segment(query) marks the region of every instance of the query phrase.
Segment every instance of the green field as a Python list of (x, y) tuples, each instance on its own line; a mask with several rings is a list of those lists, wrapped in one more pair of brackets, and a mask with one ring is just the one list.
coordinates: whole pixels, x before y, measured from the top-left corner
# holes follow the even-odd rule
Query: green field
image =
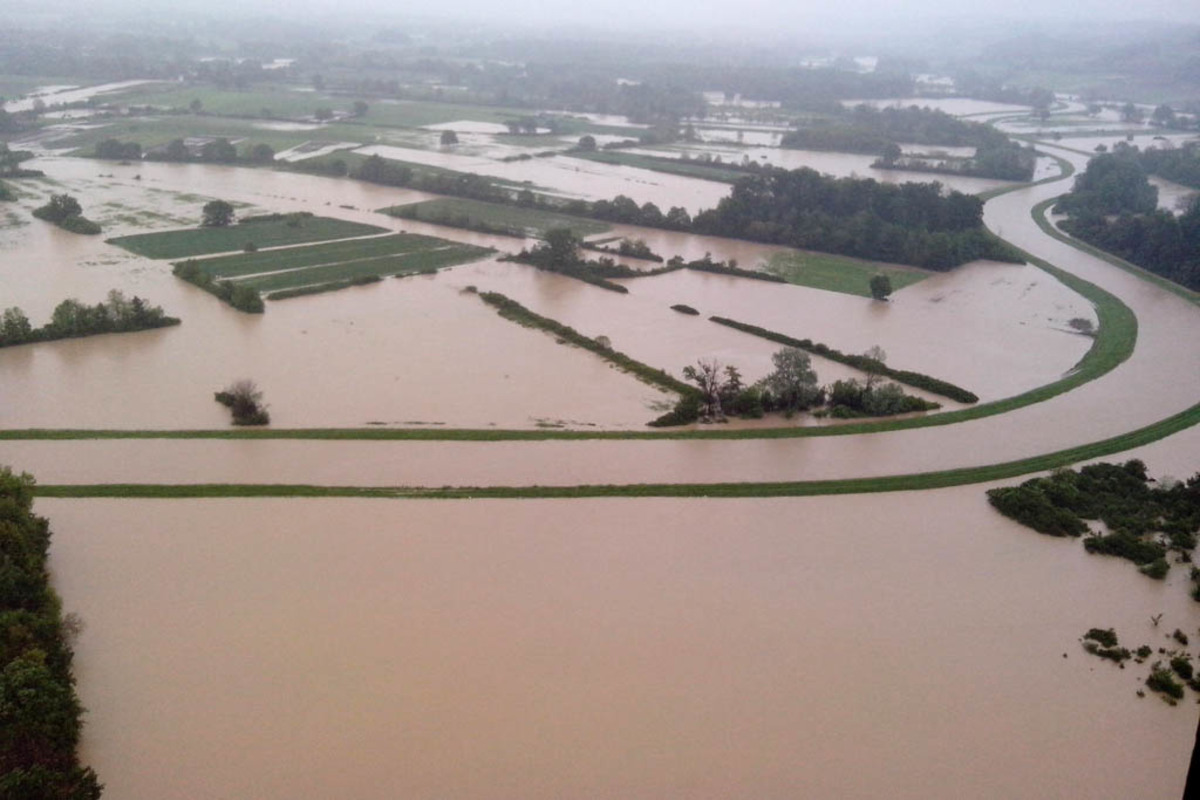
[(375, 226), (324, 217), (305, 217), (297, 227), (284, 220), (237, 225), (221, 228), (202, 228), (134, 235), (109, 239), (108, 242), (145, 257), (155, 259), (169, 259), (240, 250), (250, 242), (260, 248), (341, 239), (385, 233), (386, 229)]
[(574, 158), (579, 158), (602, 163), (622, 165), (671, 174), (731, 184), (747, 176), (746, 172), (733, 169), (714, 164), (708, 164), (667, 157), (657, 157), (614, 151), (598, 151), (589, 153), (573, 152), (568, 155)]
[(571, 228), (579, 237), (610, 231), (612, 227), (605, 223), (532, 208), (526, 208), (458, 198), (446, 198), (380, 209), (384, 213), (396, 216), (406, 216), (402, 211), (415, 209), (418, 215), (415, 219), (477, 230), (481, 224), (497, 229), (520, 230), (530, 236), (543, 237), (548, 230), (555, 228)]
[(479, 259), (493, 252), (488, 248), (444, 242), (447, 246), (390, 256), (337, 263), (273, 273), (239, 280), (236, 284), (246, 286), (261, 292), (270, 292), (363, 277), (397, 274), (407, 274), (460, 264)]
[(415, 234), (393, 234), (395, 235), (331, 242), (308, 246), (246, 253), (196, 260), (197, 265), (206, 273), (218, 278), (229, 278), (280, 270), (294, 269), (369, 259), (431, 249), (449, 244), (446, 240)]
[(884, 274), (890, 278), (894, 292), (927, 278), (930, 274), (914, 268), (910, 269), (830, 255), (794, 252), (781, 252), (773, 255), (766, 264), (766, 271), (780, 276), (793, 284), (866, 297), (870, 297), (869, 282), (874, 274)]

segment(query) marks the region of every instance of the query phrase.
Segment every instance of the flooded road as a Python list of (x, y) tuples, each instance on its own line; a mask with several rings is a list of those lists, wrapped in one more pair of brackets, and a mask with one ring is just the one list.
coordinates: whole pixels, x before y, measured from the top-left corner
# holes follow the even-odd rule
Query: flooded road
[(1148, 617), (1164, 613), (1163, 629), (1194, 628), (1195, 612), (1181, 567), (1163, 583), (1148, 580), (1125, 562), (1088, 556), (1078, 543), (1039, 536), (991, 512), (978, 486), (917, 494), (773, 500), (403, 501), (305, 500), (37, 501), (55, 528), (52, 573), (68, 610), (80, 610), (88, 626), (76, 650), (79, 690), (88, 708), (82, 754), (116, 797), (138, 800), (328, 797), (562, 798), (769, 797), (1161, 798), (1181, 796), (1197, 709), (1134, 696), (1142, 676), (1083, 654), (1076, 639), (1091, 626), (1115, 626), (1125, 644), (1166, 644)]

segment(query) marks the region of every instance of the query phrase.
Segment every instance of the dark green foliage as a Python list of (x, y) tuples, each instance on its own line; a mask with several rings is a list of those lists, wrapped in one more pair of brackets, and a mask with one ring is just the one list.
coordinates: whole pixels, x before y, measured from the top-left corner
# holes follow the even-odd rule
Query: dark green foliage
[(1056, 507), (1043, 493), (1030, 486), (1028, 482), (1020, 486), (991, 489), (988, 493), (989, 503), (1004, 515), (1039, 532), (1053, 536), (1079, 536), (1087, 532), (1087, 526), (1070, 511)]
[(1170, 658), (1170, 665), (1173, 671), (1181, 678), (1185, 681), (1191, 681), (1194, 671), (1190, 658), (1185, 655), (1180, 655)]
[(1174, 679), (1171, 671), (1163, 667), (1160, 662), (1155, 662), (1149, 675), (1145, 682), (1146, 686), (1152, 690), (1177, 700), (1182, 699), (1184, 693), (1182, 685)]
[(875, 370), (880, 375), (912, 387), (921, 389), (962, 403), (974, 403), (979, 400), (975, 394), (947, 382), (919, 373), (874, 364), (865, 356), (843, 353), (820, 343), (815, 343), (807, 339), (800, 340), (756, 326), (713, 315), (711, 321), (791, 347), (795, 347), (837, 362), (868, 371)]
[(1140, 659), (1145, 659), (1149, 657), (1152, 653), (1152, 648), (1147, 645), (1142, 645), (1135, 651), (1135, 655)]
[[(1183, 483), (1151, 487), (1143, 462), (1133, 459), (1121, 465), (1105, 463), (1088, 465), (1077, 471), (1061, 470), (1048, 477), (1031, 479), (1017, 487), (994, 489), (987, 492), (992, 505), (1006, 515), (1041, 532), (1053, 535), (1080, 535), (1088, 530), (1083, 520), (1098, 519), (1106, 524), (1109, 534), (1087, 536), (1083, 543), (1089, 552), (1123, 557), (1141, 566), (1143, 574), (1160, 579), (1170, 570), (1166, 557), (1170, 548), (1188, 554), (1196, 541), (1195, 533), (1200, 527), (1200, 474)], [(1167, 532), (1165, 542), (1157, 535)]]
[(706, 253), (703, 258), (684, 263), (681, 258), (677, 257), (672, 259), (669, 264), (681, 263), (684, 268), (692, 270), (777, 283), (787, 283), (786, 279), (778, 275), (756, 270), (746, 270), (736, 266), (736, 261), (718, 262), (713, 261), (710, 254)]
[(1177, 627), (1171, 636), (1180, 644), (1186, 646), (1189, 642), (1188, 636), (1179, 629)]
[(252, 217), (236, 225), (155, 232), (112, 238), (108, 242), (140, 255), (154, 259), (174, 259), (243, 249), (247, 241), (253, 241), (259, 248), (347, 239), (385, 233), (386, 228), (327, 217), (315, 217), (309, 214), (283, 214)]
[(836, 380), (828, 393), (829, 413), (831, 417), (846, 419), (864, 417), (877, 417), (932, 410), (941, 406), (915, 396), (905, 394), (896, 383), (869, 385), (854, 379)]
[(643, 240), (622, 239), (616, 249), (602, 244), (594, 244), (581, 241), (578, 245), (585, 249), (661, 263), (665, 260), (661, 256), (654, 253)]
[(684, 304), (676, 304), (671, 306), (671, 309), (687, 315), (699, 315), (698, 311), (692, 307)]
[(701, 400), (698, 394), (693, 391), (681, 397), (672, 410), (646, 424), (651, 427), (672, 427), (690, 424), (699, 420), (702, 408)]
[(106, 301), (91, 307), (73, 299), (64, 300), (53, 311), (51, 321), (39, 328), (33, 328), (21, 310), (15, 307), (6, 309), (0, 317), (0, 347), (112, 333), (124, 333), (171, 326), (181, 324), (179, 319), (165, 315), (161, 307), (148, 305), (141, 297), (126, 298), (119, 290), (111, 290)]
[(72, 800), (97, 800), (102, 790), (92, 770), (81, 768), (75, 752), (80, 736), (82, 710), (74, 690), (74, 682), (70, 672), (71, 651), (64, 628), (59, 600), (49, 585), (46, 564), (50, 533), (46, 520), (32, 514), (33, 479), (27, 475), (14, 475), (7, 467), (0, 467), (0, 698), (0, 797), (22, 799), (65, 798)]
[(942, 197), (940, 184), (881, 184), (871, 179), (833, 178), (805, 168), (790, 171), (770, 168), (737, 181), (730, 195), (720, 201), (717, 208), (700, 213), (693, 219), (692, 232), (752, 240), (943, 270), (980, 258), (1018, 262), (1022, 260), (1006, 245), (989, 235), (982, 225), (982, 200), (954, 191)]
[(226, 201), (220, 200), (211, 200), (203, 206), (201, 227), (220, 228), (229, 226), (234, 220), (234, 207)]
[(440, 136), (439, 143), (443, 146), (448, 146), (458, 144), (459, 140), (456, 133), (451, 130), (443, 130)]
[(1076, 177), (1073, 191), (1060, 200), (1055, 210), (1075, 216), (1084, 216), (1118, 214), (1123, 212), (1138, 213), (1152, 213), (1157, 207), (1157, 188), (1148, 182), (1146, 171), (1131, 153), (1110, 153), (1096, 156), (1089, 161), (1086, 170)]
[(1118, 643), (1118, 638), (1113, 628), (1106, 629), (1092, 628), (1082, 637), (1086, 640), (1092, 640), (1105, 647), (1115, 647)]
[(1144, 213), (1123, 212), (1114, 218), (1098, 213), (1084, 213), (1061, 222), (1061, 228), (1076, 237), (1189, 289), (1200, 290), (1200, 198), (1193, 201), (1185, 213), (1178, 217), (1167, 211), (1153, 209)]
[(243, 286), (239, 286), (228, 280), (217, 280), (203, 270), (193, 258), (173, 266), (174, 275), (206, 291), (239, 310), (248, 313), (263, 313), (266, 308), (258, 292)]
[(32, 212), (35, 217), (53, 223), (66, 230), (77, 233), (91, 235), (100, 233), (100, 227), (82, 216), (81, 206), (75, 198), (66, 194), (54, 194), (47, 204), (36, 209)]
[(1161, 580), (1165, 578), (1169, 571), (1169, 565), (1165, 558), (1159, 558), (1151, 562), (1143, 565), (1138, 570), (1143, 574), (1157, 580)]
[(113, 138), (108, 138), (96, 144), (94, 154), (96, 158), (116, 160), (140, 160), (142, 156), (142, 148), (138, 142), (129, 142), (125, 143)]
[(892, 284), (890, 278), (884, 274), (876, 274), (870, 278), (869, 286), (872, 298), (876, 300), (885, 301), (889, 297), (893, 290)]
[(233, 425), (246, 426), (257, 426), (269, 424), (270, 418), (265, 405), (262, 404), (262, 393), (253, 381), (244, 379), (235, 382), (225, 389), (214, 394), (214, 399), (229, 408), (232, 414)]

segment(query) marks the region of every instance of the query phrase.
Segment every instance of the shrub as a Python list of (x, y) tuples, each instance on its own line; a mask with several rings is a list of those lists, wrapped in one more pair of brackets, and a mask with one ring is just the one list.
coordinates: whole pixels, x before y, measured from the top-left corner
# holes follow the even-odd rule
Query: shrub
[(1146, 678), (1145, 683), (1147, 687), (1154, 691), (1159, 692), (1177, 700), (1183, 698), (1183, 686), (1174, 679), (1171, 671), (1162, 667), (1161, 662), (1155, 662), (1150, 675)]
[(1159, 558), (1138, 568), (1142, 574), (1157, 580), (1161, 580), (1165, 578), (1169, 570), (1169, 565), (1165, 558)]
[(235, 382), (221, 391), (214, 393), (214, 399), (231, 410), (234, 425), (264, 425), (269, 424), (269, 416), (265, 405), (261, 404), (262, 394), (253, 381), (246, 378)]
[(671, 306), (672, 310), (688, 315), (699, 315), (698, 311), (692, 307), (684, 304), (676, 304)]
[(1170, 665), (1173, 671), (1181, 678), (1185, 681), (1190, 681), (1193, 676), (1193, 667), (1190, 659), (1185, 655), (1181, 655), (1170, 658)]
[(1082, 637), (1086, 640), (1093, 640), (1105, 647), (1115, 647), (1118, 643), (1118, 638), (1113, 628), (1105, 629), (1092, 628)]

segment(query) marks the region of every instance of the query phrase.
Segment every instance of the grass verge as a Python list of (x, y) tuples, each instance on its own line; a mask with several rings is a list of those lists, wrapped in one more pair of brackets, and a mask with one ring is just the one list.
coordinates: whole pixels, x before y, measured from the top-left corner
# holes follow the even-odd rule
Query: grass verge
[(1200, 305), (1200, 294), (1103, 250), (1060, 231), (1047, 217), (1047, 213), (1059, 198), (1051, 198), (1035, 205), (1031, 210), (1032, 217), (1043, 232), (1047, 235), (1145, 280), (1194, 304)]
[(1173, 416), (1137, 430), (1092, 443), (1029, 458), (983, 466), (913, 474), (865, 478), (762, 483), (655, 484), (494, 487), (341, 487), (283, 484), (203, 484), (181, 485), (145, 484), (49, 485), (35, 487), (35, 494), (40, 497), (81, 498), (344, 497), (362, 497), (408, 499), (452, 499), (648, 497), (786, 497), (925, 490), (998, 481), (1049, 470), (1130, 450), (1153, 442), (1200, 423), (1200, 403)]

